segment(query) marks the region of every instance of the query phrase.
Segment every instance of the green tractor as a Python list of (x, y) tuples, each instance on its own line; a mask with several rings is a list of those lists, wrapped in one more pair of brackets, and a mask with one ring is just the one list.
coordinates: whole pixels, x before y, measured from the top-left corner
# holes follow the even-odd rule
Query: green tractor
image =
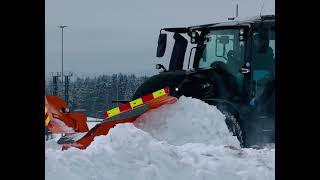
[[(135, 99), (147, 94), (168, 86), (170, 89), (170, 95), (177, 97), (184, 96), (196, 98), (216, 107), (226, 116), (226, 123), (229, 129), (238, 139), (242, 147), (251, 147), (254, 145), (262, 146), (269, 143), (274, 143), (275, 139), (274, 122), (275, 124), (275, 15), (266, 15), (244, 20), (234, 20), (226, 22), (178, 28), (165, 28), (161, 29), (158, 41), (157, 53), (157, 57), (163, 57), (166, 51), (167, 37), (167, 33), (173, 33), (173, 37), (175, 41), (172, 52), (169, 67), (165, 68), (162, 64), (157, 64), (155, 68), (162, 69), (160, 73), (151, 77), (142, 84), (136, 91), (133, 97)], [(190, 50), (189, 57), (185, 58), (185, 55), (188, 45), (193, 46)], [(187, 69), (183, 69), (184, 62), (188, 64)], [(190, 42), (185, 38), (190, 37)], [(192, 68), (188, 68), (192, 63)]]

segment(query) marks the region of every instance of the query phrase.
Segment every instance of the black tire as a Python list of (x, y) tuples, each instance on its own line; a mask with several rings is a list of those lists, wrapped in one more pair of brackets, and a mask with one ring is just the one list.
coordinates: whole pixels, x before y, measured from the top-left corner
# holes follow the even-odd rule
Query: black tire
[(236, 136), (240, 143), (240, 146), (243, 147), (244, 147), (244, 145), (243, 134), (240, 126), (238, 121), (235, 116), (228, 112), (222, 112), (225, 116), (226, 117), (225, 121), (229, 130), (229, 131), (233, 133), (233, 136)]
[(240, 116), (236, 108), (234, 107), (230, 104), (222, 102), (213, 104), (214, 105), (225, 115), (225, 121), (228, 128), (231, 133), (232, 131), (233, 136), (236, 136), (240, 143), (241, 148), (242, 147), (245, 147), (244, 136), (244, 134), (240, 125)]

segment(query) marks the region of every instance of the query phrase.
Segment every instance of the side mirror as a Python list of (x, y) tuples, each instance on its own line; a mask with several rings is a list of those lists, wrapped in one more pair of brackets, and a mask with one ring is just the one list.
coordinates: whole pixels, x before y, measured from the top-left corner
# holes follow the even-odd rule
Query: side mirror
[[(229, 42), (230, 40), (229, 36), (225, 36), (223, 35), (221, 36), (216, 38), (215, 53), (216, 57), (221, 57), (227, 60), (225, 56), (226, 54), (226, 46)], [(222, 51), (222, 54), (221, 55), (217, 53)], [(223, 44), (222, 45), (222, 48), (221, 45), (219, 45), (219, 47), (218, 48), (218, 44)]]
[(164, 53), (165, 53), (167, 38), (167, 34), (161, 34), (160, 32), (158, 40), (157, 52), (157, 55), (155, 56), (159, 57), (163, 57)]

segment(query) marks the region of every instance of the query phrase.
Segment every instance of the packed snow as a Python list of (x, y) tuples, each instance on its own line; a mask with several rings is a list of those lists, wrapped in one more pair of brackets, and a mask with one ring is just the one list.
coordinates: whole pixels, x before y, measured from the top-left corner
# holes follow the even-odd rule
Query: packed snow
[(201, 143), (213, 145), (232, 145), (240, 148), (240, 144), (236, 137), (237, 136), (232, 136), (224, 122), (225, 116), (213, 106), (211, 106), (197, 99), (182, 97), (174, 104), (161, 107), (139, 117), (134, 124), (139, 128), (147, 132), (156, 139), (165, 141), (170, 144), (177, 145), (182, 145), (188, 143)]
[(55, 180), (59, 179), (74, 180), (128, 180), (200, 180), (213, 179), (236, 180), (270, 180), (275, 179), (275, 151), (274, 146), (269, 146), (259, 150), (248, 148), (240, 148), (237, 139), (229, 132), (224, 120), (224, 115), (218, 110), (214, 106), (210, 106), (199, 100), (185, 97), (181, 97), (175, 104), (165, 105), (140, 116), (134, 124), (129, 123), (121, 124), (110, 130), (107, 136), (102, 136), (96, 137), (92, 144), (85, 150), (80, 150), (75, 148), (71, 148), (65, 151), (61, 151), (61, 147), (56, 144), (57, 138), (46, 141), (46, 148), (45, 175), (47, 180)]

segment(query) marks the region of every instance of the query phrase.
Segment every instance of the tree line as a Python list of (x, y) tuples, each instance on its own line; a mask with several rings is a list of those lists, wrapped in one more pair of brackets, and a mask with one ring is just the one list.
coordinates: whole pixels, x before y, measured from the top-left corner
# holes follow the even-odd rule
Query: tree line
[[(85, 110), (86, 115), (92, 117), (103, 118), (103, 112), (110, 109), (122, 105), (119, 103), (112, 103), (112, 100), (131, 100), (133, 95), (136, 90), (148, 77), (146, 76), (142, 76), (138, 77), (133, 74), (126, 74), (118, 73), (120, 74), (105, 75), (101, 75), (93, 77), (79, 77), (69, 82), (69, 99), (68, 104), (71, 111)], [(50, 80), (46, 80), (46, 94), (52, 95), (53, 91), (53, 81), (49, 79)], [(64, 99), (64, 92), (62, 88), (61, 84), (63, 83), (59, 82), (58, 95)]]

